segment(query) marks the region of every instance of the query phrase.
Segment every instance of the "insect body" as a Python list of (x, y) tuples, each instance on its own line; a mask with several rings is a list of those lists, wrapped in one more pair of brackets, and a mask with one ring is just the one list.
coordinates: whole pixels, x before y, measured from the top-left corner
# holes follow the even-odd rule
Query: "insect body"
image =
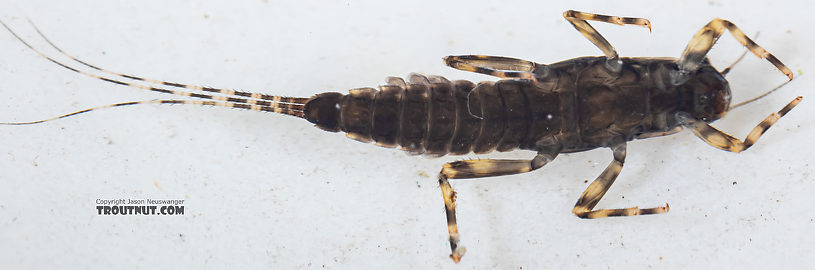
[[(622, 169), (626, 154), (626, 143), (631, 140), (673, 134), (686, 127), (710, 145), (730, 152), (740, 152), (750, 147), (769, 127), (801, 101), (800, 96), (758, 124), (743, 142), (709, 125), (740, 104), (730, 106), (730, 88), (724, 77), (729, 69), (719, 72), (704, 57), (724, 31), (728, 30), (739, 42), (756, 55), (769, 61), (792, 80), (792, 72), (777, 59), (743, 34), (736, 26), (726, 20), (716, 19), (704, 26), (692, 39), (680, 58), (620, 58), (614, 49), (587, 21), (638, 25), (650, 28), (650, 22), (646, 19), (617, 17), (568, 11), (563, 15), (576, 29), (604, 52), (605, 56), (576, 58), (548, 65), (506, 57), (470, 55), (445, 57), (444, 62), (453, 68), (496, 76), (503, 79), (496, 82), (451, 81), (439, 76), (410, 75), (407, 81), (393, 77), (377, 89), (371, 88), (354, 89), (345, 94), (335, 92), (318, 94), (310, 98), (294, 98), (212, 88), (148, 79), (104, 70), (62, 53), (83, 65), (119, 77), (111, 79), (74, 68), (42, 54), (12, 32), (24, 44), (51, 61), (73, 71), (113, 83), (204, 100), (160, 100), (122, 103), (105, 106), (110, 107), (150, 103), (195, 104), (274, 112), (306, 119), (322, 129), (333, 132), (342, 131), (350, 138), (387, 147), (399, 146), (408, 153), (436, 156), (522, 149), (536, 151), (537, 155), (529, 160), (476, 159), (452, 162), (444, 165), (438, 175), (444, 201), (453, 260), (458, 262), (466, 251), (460, 246), (455, 211), (455, 194), (448, 180), (517, 174), (541, 168), (561, 153), (579, 152), (606, 146), (612, 150), (613, 161), (582, 194), (573, 208), (573, 213), (581, 218), (595, 218), (666, 213), (669, 206), (645, 208), (594, 209)], [(8, 124), (30, 124), (48, 121), (98, 109), (93, 108), (41, 121)]]
[[(435, 156), (448, 154), (487, 153), (494, 150), (507, 151), (518, 149), (535, 150), (554, 145), (563, 153), (583, 151), (600, 147), (609, 147), (616, 142), (665, 133), (680, 127), (682, 123), (676, 115), (709, 122), (719, 118), (726, 112), (730, 99), (729, 87), (724, 77), (706, 62), (681, 85), (671, 84), (670, 72), (676, 68), (675, 60), (646, 58), (623, 58), (618, 74), (609, 74), (606, 57), (583, 57), (543, 66), (544, 74), (532, 80), (504, 80), (474, 84), (468, 81), (451, 82), (441, 77), (429, 77), (413, 74), (407, 83), (399, 78), (391, 78), (388, 85), (380, 87), (379, 91), (369, 88), (351, 90), (350, 94), (330, 93), (318, 94), (304, 104), (304, 117), (326, 131), (345, 131), (351, 138), (388, 147), (399, 145), (407, 152)], [(476, 56), (448, 58), (448, 62), (478, 59)]]

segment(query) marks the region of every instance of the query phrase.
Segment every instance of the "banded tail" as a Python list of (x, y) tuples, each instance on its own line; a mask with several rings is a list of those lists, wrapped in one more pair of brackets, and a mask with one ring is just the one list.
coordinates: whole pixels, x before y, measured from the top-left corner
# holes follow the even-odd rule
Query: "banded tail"
[[(86, 109), (47, 119), (27, 122), (2, 122), (0, 125), (22, 125), (42, 123), (102, 109), (109, 108), (142, 104), (185, 104), (231, 108), (277, 113), (294, 116), (300, 118), (304, 118), (304, 105), (310, 98), (302, 98), (278, 96), (251, 92), (215, 88), (197, 85), (172, 82), (152, 79), (120, 73), (101, 68), (81, 60), (65, 52), (48, 39), (34, 24), (29, 21), (38, 34), (53, 48), (66, 57), (89, 68), (111, 75), (110, 77), (97, 75), (72, 66), (56, 59), (35, 48), (22, 38), (1, 20), (1, 25), (18, 40), (30, 49), (42, 57), (68, 70), (93, 78), (115, 84), (156, 92), (186, 97), (198, 98), (202, 100), (167, 99), (118, 103)], [(140, 84), (139, 82), (166, 86), (166, 88), (153, 86), (146, 84)], [(182, 88), (189, 91), (176, 90), (172, 88)], [(132, 80), (137, 82), (129, 82), (125, 80)]]

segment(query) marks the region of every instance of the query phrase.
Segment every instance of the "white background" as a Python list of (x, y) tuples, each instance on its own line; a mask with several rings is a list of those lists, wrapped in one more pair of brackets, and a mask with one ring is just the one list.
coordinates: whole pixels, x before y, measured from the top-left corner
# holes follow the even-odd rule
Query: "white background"
[[(47, 48), (24, 19), (29, 17), (60, 47), (91, 63), (117, 71), (160, 79), (294, 96), (380, 85), (386, 76), (404, 76), (411, 72), (442, 75), (452, 79), (490, 80), (494, 78), (445, 68), (440, 57), (455, 54), (504, 55), (548, 63), (579, 56), (602, 54), (561, 17), (566, 9), (651, 19), (653, 30), (592, 23), (625, 56), (679, 56), (693, 34), (714, 17), (728, 18), (751, 36), (760, 31), (757, 42), (787, 64), (800, 78), (773, 95), (731, 113), (715, 125), (742, 138), (762, 119), (800, 94), (806, 99), (747, 152), (735, 154), (714, 149), (689, 133), (629, 143), (626, 168), (598, 207), (650, 207), (671, 203), (668, 215), (582, 220), (570, 214), (576, 199), (612, 158), (607, 148), (561, 156), (541, 170), (523, 175), (452, 182), (459, 195), (458, 219), (466, 254), (459, 266), (450, 261), (442, 199), (435, 176), (443, 163), (464, 158), (508, 157), (531, 158), (533, 153), (523, 152), (428, 159), (352, 141), (339, 134), (326, 133), (299, 119), (272, 114), (190, 106), (145, 106), (111, 109), (33, 126), (0, 126), (0, 265), (8, 268), (329, 268), (466, 269), (617, 268), (790, 268), (811, 265), (815, 218), (810, 202), (815, 191), (812, 160), (813, 67), (812, 4), (802, 1), (637, 1), (526, 2), (416, 1), (389, 4), (382, 1), (302, 1), (291, 3), (265, 1), (0, 1), (0, 18), (39, 48)], [(5, 32), (0, 35), (0, 121), (30, 121), (115, 102), (171, 97), (119, 86), (71, 73), (37, 56)], [(785, 77), (769, 64), (749, 54), (728, 77), (736, 102), (759, 94), (783, 82)], [(120, 198), (187, 199), (185, 216), (98, 216), (95, 200)], [(726, 33), (709, 56), (715, 65), (723, 69), (744, 50)]]

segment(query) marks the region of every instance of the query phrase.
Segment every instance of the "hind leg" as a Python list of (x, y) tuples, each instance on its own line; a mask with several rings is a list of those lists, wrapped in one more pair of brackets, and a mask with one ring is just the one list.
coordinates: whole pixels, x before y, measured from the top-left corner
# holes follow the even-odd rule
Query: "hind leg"
[(458, 56), (449, 56), (442, 58), (446, 65), (456, 69), (484, 74), (506, 79), (517, 78), (534, 80), (537, 74), (545, 70), (545, 65), (540, 64), (525, 60), (513, 58), (497, 56), (473, 55), (460, 55)]
[(439, 182), (444, 201), (451, 251), (450, 257), (454, 262), (458, 263), (466, 251), (464, 247), (458, 245), (460, 239), (456, 220), (455, 207), (456, 193), (451, 186), (447, 179), (459, 179), (476, 178), (496, 176), (517, 174), (531, 171), (539, 168), (552, 161), (560, 151), (560, 146), (554, 146), (541, 151), (531, 160), (502, 160), (488, 159), (457, 161), (445, 164), (442, 169), (439, 175)]

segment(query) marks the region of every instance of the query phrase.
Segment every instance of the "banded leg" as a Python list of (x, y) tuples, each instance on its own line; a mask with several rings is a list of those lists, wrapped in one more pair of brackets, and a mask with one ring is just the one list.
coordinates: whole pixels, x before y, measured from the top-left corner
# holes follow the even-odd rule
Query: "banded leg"
[(656, 214), (665, 213), (669, 211), (669, 206), (659, 207), (640, 209), (637, 207), (618, 209), (603, 209), (593, 210), (596, 205), (605, 194), (616, 179), (623, 167), (626, 154), (626, 144), (623, 142), (611, 147), (614, 158), (607, 168), (591, 183), (578, 200), (573, 209), (573, 213), (578, 217), (588, 219), (601, 218), (613, 216), (626, 216)]
[(454, 262), (458, 263), (467, 250), (459, 245), (460, 238), (456, 221), (455, 207), (456, 193), (451, 186), (447, 179), (455, 179), (476, 178), (516, 174), (527, 172), (537, 169), (552, 161), (560, 150), (560, 147), (553, 147), (551, 151), (541, 152), (532, 160), (495, 160), (491, 159), (471, 160), (458, 161), (445, 164), (442, 169), (439, 175), (439, 182), (444, 201), (451, 251), (450, 257)]
[(580, 11), (569, 10), (563, 13), (564, 18), (570, 22), (574, 27), (578, 31), (602, 51), (608, 59), (607, 63), (612, 71), (619, 71), (621, 67), (619, 56), (613, 46), (595, 29), (586, 21), (596, 21), (616, 24), (619, 25), (637, 25), (646, 27), (651, 31), (651, 23), (646, 19), (641, 18), (621, 17), (604, 15), (580, 12)]
[(783, 73), (791, 80), (793, 79), (793, 73), (783, 63), (744, 34), (739, 28), (729, 21), (717, 18), (711, 21), (696, 33), (691, 40), (678, 61), (679, 69), (673, 79), (674, 84), (680, 84), (685, 80), (691, 72), (697, 70), (703, 60), (712, 47), (725, 30), (729, 30), (733, 37), (750, 51), (758, 57), (767, 60), (771, 63)]
[(447, 56), (442, 59), (446, 65), (456, 69), (484, 74), (506, 79), (517, 78), (535, 80), (535, 75), (545, 71), (545, 65), (525, 60), (513, 58), (497, 56), (473, 55), (462, 55), (458, 56)]
[(694, 119), (684, 115), (677, 115), (679, 121), (686, 127), (692, 130), (696, 136), (700, 138), (710, 145), (723, 150), (737, 153), (745, 150), (752, 146), (760, 137), (768, 129), (779, 119), (782, 117), (798, 104), (802, 99), (801, 95), (793, 100), (780, 110), (768, 116), (762, 121), (749, 133), (744, 141), (738, 139), (713, 127), (704, 121)]

